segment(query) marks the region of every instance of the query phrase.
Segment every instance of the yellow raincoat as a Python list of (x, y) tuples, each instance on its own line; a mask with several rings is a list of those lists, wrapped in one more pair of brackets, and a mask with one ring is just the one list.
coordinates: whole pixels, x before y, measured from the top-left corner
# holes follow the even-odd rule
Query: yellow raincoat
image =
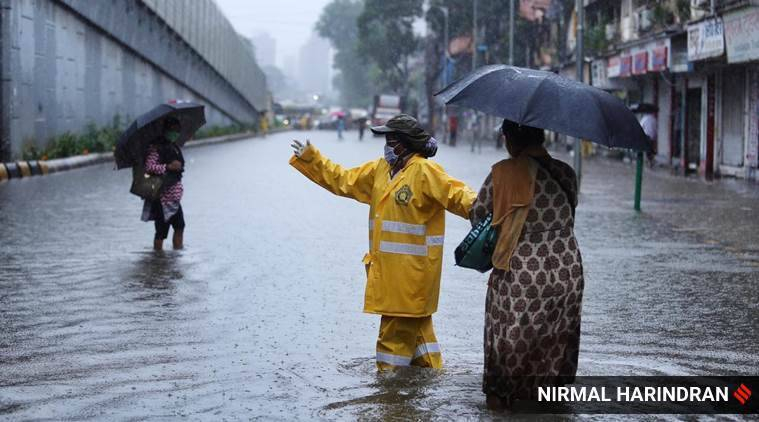
[(437, 311), (439, 293), (446, 210), (467, 219), (476, 194), (463, 183), (448, 176), (440, 165), (418, 155), (412, 156), (401, 171), (390, 179), (390, 166), (383, 157), (351, 169), (346, 169), (330, 161), (311, 145), (299, 157), (293, 156), (289, 163), (310, 179), (331, 192), (370, 205), (369, 220), (369, 253), (363, 258), (367, 271), (364, 312), (399, 317), (426, 317)]

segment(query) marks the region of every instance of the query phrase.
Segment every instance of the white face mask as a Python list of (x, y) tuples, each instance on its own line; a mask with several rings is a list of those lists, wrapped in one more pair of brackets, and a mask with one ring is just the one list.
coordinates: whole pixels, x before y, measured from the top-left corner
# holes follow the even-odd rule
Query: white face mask
[(399, 157), (395, 152), (394, 147), (388, 146), (390, 145), (385, 144), (384, 149), (384, 157), (387, 162), (392, 166), (394, 166), (397, 161)]

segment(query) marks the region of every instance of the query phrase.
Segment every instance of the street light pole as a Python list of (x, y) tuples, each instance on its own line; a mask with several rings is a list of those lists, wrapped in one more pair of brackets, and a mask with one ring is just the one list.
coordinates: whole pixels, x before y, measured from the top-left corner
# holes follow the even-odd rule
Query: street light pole
[[(584, 80), (584, 59), (583, 44), (584, 22), (584, 0), (576, 0), (576, 68), (577, 80), (582, 83)], [(582, 174), (582, 141), (579, 137), (575, 138), (574, 147), (574, 168), (577, 178), (578, 192), (580, 186)]]
[(478, 0), (473, 0), (473, 5), (472, 38), (472, 45), (473, 49), (472, 56), (472, 70), (476, 69), (477, 55), (478, 48), (477, 45), (477, 10)]
[[(447, 86), (449, 82), (448, 78), (449, 54), (449, 16), (447, 7), (441, 6), (440, 9), (444, 15), (444, 54), (443, 77), (443, 87)], [(444, 144), (448, 142), (448, 123), (445, 104), (443, 104), (441, 111), (441, 121), (443, 125), (443, 142)]]
[(510, 0), (509, 31), (509, 65), (514, 65), (514, 36), (515, 30), (514, 26), (515, 22), (515, 0)]

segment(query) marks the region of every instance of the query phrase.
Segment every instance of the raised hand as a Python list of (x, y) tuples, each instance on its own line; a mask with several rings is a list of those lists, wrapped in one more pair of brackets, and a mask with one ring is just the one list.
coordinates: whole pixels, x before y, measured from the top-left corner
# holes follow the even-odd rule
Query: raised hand
[(307, 147), (311, 145), (309, 140), (306, 140), (306, 144), (304, 144), (297, 140), (293, 140), (293, 144), (292, 142), (291, 146), (293, 149), (296, 156), (296, 157), (300, 157)]

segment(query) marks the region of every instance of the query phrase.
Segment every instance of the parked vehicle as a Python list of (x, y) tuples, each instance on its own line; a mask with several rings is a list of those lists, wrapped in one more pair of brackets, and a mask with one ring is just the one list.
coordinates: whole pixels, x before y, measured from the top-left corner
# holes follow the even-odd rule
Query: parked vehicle
[(376, 126), (384, 124), (388, 119), (398, 114), (402, 113), (403, 107), (403, 97), (396, 95), (375, 95), (371, 116), (371, 120), (372, 126)]

